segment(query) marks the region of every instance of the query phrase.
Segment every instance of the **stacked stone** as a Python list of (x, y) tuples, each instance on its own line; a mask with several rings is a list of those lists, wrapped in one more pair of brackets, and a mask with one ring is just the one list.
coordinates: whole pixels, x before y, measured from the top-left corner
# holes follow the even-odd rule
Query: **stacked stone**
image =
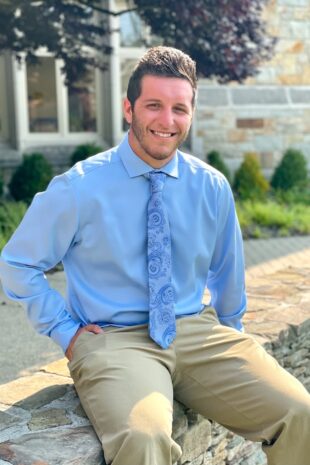
[(285, 343), (278, 341), (273, 344), (273, 354), (278, 361), (283, 367), (297, 378), (306, 388), (310, 393), (310, 340), (309, 336), (310, 332), (310, 320), (308, 320), (290, 334)]

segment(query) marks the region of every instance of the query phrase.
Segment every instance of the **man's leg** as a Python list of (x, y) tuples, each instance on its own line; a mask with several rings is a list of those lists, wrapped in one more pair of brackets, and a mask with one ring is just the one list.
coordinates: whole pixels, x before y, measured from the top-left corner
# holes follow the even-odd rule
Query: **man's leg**
[(176, 379), (174, 385), (176, 399), (205, 416), (218, 422), (236, 433), (254, 441), (263, 441), (269, 465), (310, 465), (310, 443), (309, 439), (310, 423), (310, 396), (301, 384), (278, 364), (251, 336), (240, 333), (233, 329), (220, 325), (213, 309), (207, 309), (200, 316), (185, 318), (179, 321), (178, 336), (176, 343), (177, 361)]
[(113, 465), (127, 465), (131, 463), (137, 465), (170, 465), (178, 460), (181, 454), (181, 448), (171, 439), (173, 404), (173, 390), (171, 376), (175, 362), (174, 348), (164, 351), (149, 339), (146, 324), (129, 328), (108, 328), (101, 334), (84, 333), (79, 337), (73, 350), (73, 358), (69, 366), (81, 402), (102, 444), (106, 462)]

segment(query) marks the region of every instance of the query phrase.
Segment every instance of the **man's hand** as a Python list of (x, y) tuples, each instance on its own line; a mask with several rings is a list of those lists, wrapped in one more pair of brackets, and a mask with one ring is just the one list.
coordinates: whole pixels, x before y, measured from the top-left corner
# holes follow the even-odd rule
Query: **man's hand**
[(65, 356), (69, 359), (67, 360), (71, 361), (73, 354), (73, 347), (77, 339), (82, 333), (87, 332), (91, 332), (95, 334), (100, 334), (104, 332), (102, 328), (99, 326), (95, 324), (89, 324), (79, 329), (75, 334), (71, 340), (69, 345), (65, 353)]

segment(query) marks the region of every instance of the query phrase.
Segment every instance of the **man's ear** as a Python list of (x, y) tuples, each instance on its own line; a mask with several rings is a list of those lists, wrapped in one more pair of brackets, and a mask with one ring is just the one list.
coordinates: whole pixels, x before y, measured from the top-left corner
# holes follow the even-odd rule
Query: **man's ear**
[(126, 97), (123, 102), (123, 110), (124, 116), (128, 124), (131, 124), (132, 120), (132, 109), (131, 104), (127, 97)]

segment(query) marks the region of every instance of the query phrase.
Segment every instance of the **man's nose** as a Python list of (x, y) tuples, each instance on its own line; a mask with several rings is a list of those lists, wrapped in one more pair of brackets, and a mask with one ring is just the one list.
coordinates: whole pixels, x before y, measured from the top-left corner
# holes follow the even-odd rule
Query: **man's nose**
[(174, 117), (172, 109), (168, 108), (161, 110), (160, 119), (160, 123), (163, 127), (164, 128), (172, 128), (170, 127), (174, 125)]

